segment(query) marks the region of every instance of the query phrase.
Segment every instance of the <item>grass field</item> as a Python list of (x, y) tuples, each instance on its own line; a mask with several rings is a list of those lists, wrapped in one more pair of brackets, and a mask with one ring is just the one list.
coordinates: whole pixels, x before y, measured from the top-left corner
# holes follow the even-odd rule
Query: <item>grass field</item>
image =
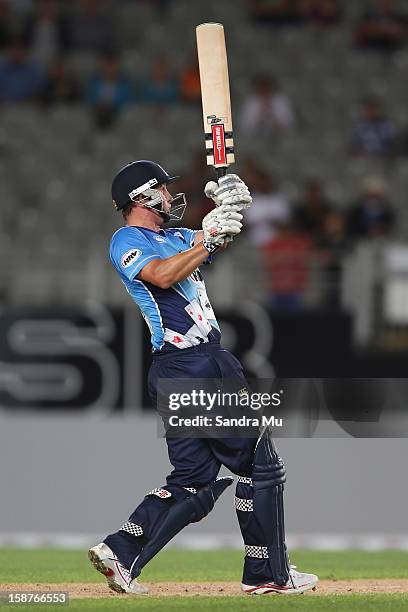
[[(299, 550), (291, 552), (291, 562), (297, 565), (300, 571), (308, 571), (318, 574), (322, 581), (335, 581), (332, 585), (345, 585), (343, 591), (348, 594), (319, 594), (319, 588), (316, 593), (287, 597), (274, 595), (255, 597), (240, 595), (225, 595), (222, 583), (240, 583), (242, 563), (242, 552), (229, 550), (215, 551), (192, 551), (174, 550), (164, 551), (147, 566), (143, 573), (143, 581), (151, 584), (151, 596), (127, 596), (115, 595), (106, 589), (106, 597), (103, 577), (95, 571), (89, 563), (84, 550), (30, 550), (0, 549), (0, 591), (21, 588), (49, 589), (54, 584), (61, 590), (73, 591), (79, 597), (77, 588), (80, 583), (89, 592), (86, 599), (71, 599), (69, 610), (185, 610), (203, 610), (238, 611), (271, 609), (276, 610), (352, 610), (408, 610), (408, 589), (403, 593), (393, 591), (404, 590), (408, 580), (408, 553), (400, 551), (366, 552), (358, 551), (324, 552)], [(180, 592), (186, 591), (184, 596), (167, 595), (163, 597), (154, 595), (155, 583), (211, 583), (220, 583), (220, 595), (205, 597), (205, 584), (201, 595), (192, 595), (180, 584)], [(52, 605), (33, 604), (14, 606), (20, 609), (57, 609)], [(358, 580), (360, 584), (374, 585), (369, 593), (353, 593)], [(1, 605), (0, 610), (12, 610), (13, 606)], [(375, 580), (387, 586), (387, 592), (381, 592), (382, 588)], [(92, 598), (92, 588), (98, 593), (97, 598)]]

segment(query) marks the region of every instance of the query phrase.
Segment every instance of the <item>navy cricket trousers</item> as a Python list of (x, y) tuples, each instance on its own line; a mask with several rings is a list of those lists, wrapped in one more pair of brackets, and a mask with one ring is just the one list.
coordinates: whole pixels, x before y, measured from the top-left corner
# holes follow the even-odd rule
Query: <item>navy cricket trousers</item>
[[(167, 483), (187, 487), (201, 488), (216, 478), (222, 464), (235, 474), (242, 476), (250, 476), (252, 472), (252, 464), (256, 438), (178, 438), (166, 437), (170, 462), (174, 469), (167, 478)], [(154, 355), (148, 378), (149, 393), (154, 406), (157, 406), (157, 386), (159, 378), (202, 379), (226, 379), (237, 382), (237, 388), (248, 387), (241, 364), (237, 358), (217, 343), (207, 343), (190, 348)]]
[[(174, 438), (166, 435), (169, 458), (174, 469), (166, 479), (167, 484), (148, 493), (130, 516), (127, 522), (115, 533), (108, 536), (104, 541), (116, 554), (128, 570), (147, 542), (154, 536), (171, 506), (187, 497), (190, 489), (200, 489), (216, 479), (220, 469), (223, 465), (235, 474), (245, 478), (237, 483), (237, 492), (245, 503), (245, 512), (237, 505), (237, 515), (244, 541), (252, 550), (260, 549), (263, 544), (262, 535), (252, 511), (252, 486), (247, 482), (251, 480), (253, 459), (257, 438)], [(248, 386), (240, 362), (233, 355), (218, 344), (209, 343), (174, 352), (155, 355), (149, 372), (148, 382), (150, 394), (153, 404), (157, 406), (157, 392), (159, 379), (163, 378), (227, 380), (237, 384), (237, 389)], [(271, 579), (267, 558), (250, 559), (246, 557), (244, 568), (244, 580), (246, 584), (256, 584)]]

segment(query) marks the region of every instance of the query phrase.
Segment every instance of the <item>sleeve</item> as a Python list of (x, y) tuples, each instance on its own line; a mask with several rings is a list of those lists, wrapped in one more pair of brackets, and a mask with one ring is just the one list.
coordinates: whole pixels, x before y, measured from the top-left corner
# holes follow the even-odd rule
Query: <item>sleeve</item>
[(133, 280), (146, 264), (155, 259), (160, 259), (160, 255), (156, 252), (154, 247), (142, 233), (136, 232), (132, 235), (126, 234), (120, 234), (115, 236), (112, 240), (110, 251), (110, 257), (113, 264), (119, 273), (123, 275), (129, 280)]
[(190, 248), (195, 245), (194, 244), (195, 237), (198, 231), (201, 231), (199, 230), (194, 230), (186, 228), (177, 228), (177, 232), (178, 230), (183, 236), (188, 246), (188, 248)]

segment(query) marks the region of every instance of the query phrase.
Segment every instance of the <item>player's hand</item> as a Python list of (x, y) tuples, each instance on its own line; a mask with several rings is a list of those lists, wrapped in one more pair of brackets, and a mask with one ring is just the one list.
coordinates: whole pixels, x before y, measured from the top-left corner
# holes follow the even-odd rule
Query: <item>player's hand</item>
[(218, 183), (211, 181), (207, 183), (204, 189), (205, 195), (209, 198), (213, 199), (217, 207), (233, 207), (236, 211), (250, 207), (252, 203), (252, 198), (247, 186), (237, 174), (227, 174), (218, 180)]
[(223, 246), (228, 236), (232, 238), (241, 232), (242, 224), (242, 215), (236, 210), (227, 210), (220, 207), (214, 209), (203, 218), (202, 227), (204, 235), (203, 244), (210, 253), (214, 252)]

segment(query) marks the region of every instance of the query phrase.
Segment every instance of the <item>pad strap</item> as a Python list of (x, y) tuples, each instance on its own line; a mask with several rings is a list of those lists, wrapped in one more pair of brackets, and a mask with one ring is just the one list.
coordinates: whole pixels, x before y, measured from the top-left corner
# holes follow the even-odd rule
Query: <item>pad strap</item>
[(141, 526), (134, 523), (128, 521), (123, 525), (120, 528), (120, 530), (125, 531), (135, 536), (135, 537), (139, 537), (143, 535), (143, 529)]
[(247, 557), (258, 558), (267, 559), (268, 557), (268, 550), (266, 546), (245, 545), (245, 554)]
[(233, 479), (228, 477), (220, 478), (200, 489), (195, 493), (191, 492), (186, 498), (175, 502), (169, 509), (167, 513), (164, 517), (157, 531), (154, 535), (147, 543), (139, 555), (134, 561), (131, 568), (131, 574), (132, 578), (139, 576), (143, 567), (176, 535), (186, 526), (191, 523), (200, 521), (203, 518), (211, 511), (215, 503), (224, 490), (233, 483)]

